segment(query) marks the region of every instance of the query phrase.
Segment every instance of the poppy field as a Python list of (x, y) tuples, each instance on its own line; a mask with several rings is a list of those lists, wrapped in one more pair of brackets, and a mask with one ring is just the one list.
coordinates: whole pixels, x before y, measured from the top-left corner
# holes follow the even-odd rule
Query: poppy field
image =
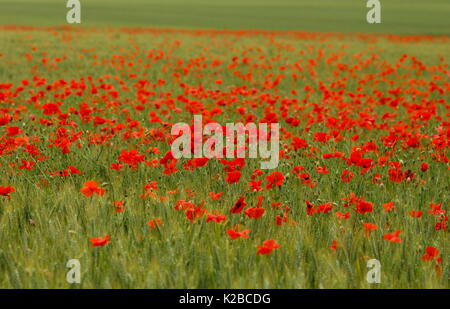
[[(450, 288), (449, 205), (450, 87), (449, 36), (360, 34), (299, 31), (155, 29), (151, 28), (89, 28), (28, 26), (0, 26), (0, 288)], [(175, 159), (171, 152), (171, 127), (178, 122), (192, 123), (194, 115), (201, 115), (204, 122), (280, 124), (278, 166), (274, 169), (261, 170), (259, 158), (220, 159), (212, 158)], [(68, 260), (78, 259), (81, 269), (81, 283), (67, 283)], [(381, 267), (381, 282), (372, 284), (367, 280), (368, 260), (377, 259)]]

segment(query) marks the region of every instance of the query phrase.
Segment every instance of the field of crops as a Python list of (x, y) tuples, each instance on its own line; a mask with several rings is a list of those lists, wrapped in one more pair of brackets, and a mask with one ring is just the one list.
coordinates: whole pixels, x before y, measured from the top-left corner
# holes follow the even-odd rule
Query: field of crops
[[(185, 29), (20, 26), (0, 25), (0, 288), (450, 288), (449, 204), (450, 88), (448, 58), (450, 47), (449, 36), (333, 33), (306, 31), (229, 30)], [(202, 115), (203, 122), (280, 124), (279, 164), (276, 169), (260, 170), (260, 159), (173, 158), (171, 126), (179, 122), (191, 123), (195, 115)], [(381, 266), (381, 283), (373, 284), (366, 280), (368, 260), (377, 259)], [(81, 283), (67, 283), (68, 260), (78, 259), (81, 266)]]

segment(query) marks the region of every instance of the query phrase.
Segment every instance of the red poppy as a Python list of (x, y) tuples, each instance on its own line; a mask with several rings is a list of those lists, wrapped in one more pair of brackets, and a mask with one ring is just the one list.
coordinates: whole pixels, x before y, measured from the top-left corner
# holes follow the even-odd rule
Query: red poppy
[(325, 143), (328, 142), (329, 139), (331, 138), (333, 138), (325, 133), (321, 132), (317, 132), (315, 133), (314, 134), (314, 141), (317, 141)]
[(69, 164), (68, 169), (71, 175), (72, 174), (77, 175), (81, 175), (81, 171), (76, 168), (76, 167), (70, 165)]
[(14, 188), (10, 186), (4, 187), (0, 186), (0, 196), (4, 196), (8, 198), (9, 201), (10, 199), (10, 193), (15, 192), (15, 189)]
[(422, 211), (419, 211), (411, 210), (409, 213), (410, 216), (414, 218), (420, 218), (422, 215)]
[(283, 174), (279, 172), (275, 171), (276, 172), (272, 172), (270, 175), (266, 176), (266, 181), (267, 179), (268, 184), (266, 187), (266, 189), (270, 189), (274, 187), (278, 187), (282, 185), (284, 178), (285, 178)]
[(211, 221), (218, 223), (225, 221), (226, 221), (226, 216), (224, 215), (208, 214), (206, 219), (206, 223), (210, 222)]
[(365, 233), (368, 235), (369, 235), (371, 231), (379, 229), (378, 228), (378, 226), (372, 223), (362, 223), (365, 229)]
[(368, 212), (372, 212), (373, 210), (373, 204), (362, 199), (359, 199), (356, 205), (356, 212), (358, 212), (362, 214), (364, 214)]
[(428, 211), (430, 214), (437, 215), (445, 214), (446, 212), (446, 210), (444, 210), (440, 207), (442, 207), (442, 203), (438, 204), (430, 203), (429, 206), (432, 209)]
[(22, 165), (18, 167), (20, 168), (18, 169), (22, 169), (33, 170), (35, 167), (35, 162), (33, 161), (20, 160), (22, 161)]
[(375, 184), (382, 184), (382, 179), (380, 174), (378, 173), (377, 173), (373, 176), (372, 181), (372, 183)]
[(262, 190), (261, 186), (262, 182), (262, 180), (252, 180), (254, 181), (250, 181), (250, 183), (251, 191), (256, 192), (260, 191)]
[(423, 162), (421, 165), (421, 171), (424, 172), (428, 170), (429, 166), (426, 162)]
[(203, 209), (204, 203), (203, 201), (199, 206), (196, 206), (192, 204), (185, 210), (185, 214), (187, 219), (192, 222), (202, 217), (206, 214), (207, 211), (204, 207)]
[(389, 178), (391, 181), (396, 182), (401, 182), (404, 180), (405, 176), (405, 175), (402, 171), (400, 167), (395, 167), (397, 168), (390, 169), (388, 170)]
[(144, 186), (145, 191), (146, 190), (156, 190), (154, 191), (158, 190), (157, 181), (152, 181), (148, 183)]
[(316, 172), (320, 174), (328, 174), (330, 172), (325, 165), (322, 167), (316, 167)]
[(114, 170), (119, 171), (123, 168), (123, 164), (119, 163), (113, 163), (112, 165), (111, 163), (110, 169)]
[(350, 213), (349, 211), (345, 213), (337, 212), (335, 214), (338, 218), (339, 220), (343, 219), (346, 220), (350, 218)]
[(106, 236), (102, 238), (103, 237), (95, 238), (91, 238), (90, 240), (92, 247), (104, 246), (105, 245), (109, 243), (110, 236), (108, 235), (106, 235)]
[(122, 200), (120, 201), (112, 201), (112, 204), (115, 208), (116, 213), (120, 213), (124, 211), (125, 209), (124, 201)]
[(11, 137), (15, 136), (23, 132), (19, 127), (15, 126), (13, 127), (8, 127), (6, 128), (7, 132), (6, 136)]
[(129, 151), (125, 150), (122, 150), (121, 153), (118, 158), (118, 161), (126, 164), (130, 166), (134, 169), (136, 169), (138, 164), (145, 161), (145, 155), (139, 155), (138, 150), (134, 149)]
[(232, 172), (228, 172), (226, 177), (226, 181), (228, 184), (232, 184), (236, 183), (240, 180), (241, 176), (241, 173), (238, 171), (234, 171)]
[(260, 255), (269, 254), (274, 250), (280, 248), (280, 245), (274, 240), (267, 240), (265, 241), (264, 241), (262, 246), (257, 246), (257, 254)]
[(339, 245), (339, 243), (337, 241), (333, 240), (331, 245), (330, 248), (331, 250), (336, 251)]
[(438, 258), (440, 251), (434, 247), (430, 246), (429, 246), (425, 249), (425, 253), (422, 257), (423, 260), (426, 261), (430, 261), (436, 258)]
[(161, 225), (162, 221), (158, 218), (154, 218), (156, 219), (152, 219), (147, 222), (147, 224), (150, 228), (150, 230), (154, 229), (158, 226)]
[(343, 172), (342, 170), (341, 180), (344, 182), (350, 182), (354, 175), (354, 173), (350, 171), (346, 170), (344, 170)]
[(390, 212), (395, 209), (394, 202), (389, 202), (384, 204), (383, 205), (384, 211), (386, 212)]
[(230, 213), (235, 214), (239, 213), (244, 209), (247, 204), (246, 205), (245, 199), (244, 197), (240, 197), (232, 208), (231, 207)]
[(234, 240), (240, 238), (248, 238), (249, 236), (250, 230), (248, 229), (238, 232), (232, 229), (228, 229), (227, 232), (230, 238)]
[(212, 200), (217, 200), (222, 196), (222, 192), (215, 193), (213, 192), (209, 192), (209, 195)]
[(387, 241), (399, 243), (403, 241), (399, 238), (399, 236), (401, 232), (402, 231), (398, 230), (394, 232), (389, 234), (385, 234), (384, 236), (384, 240), (388, 240)]
[(58, 105), (53, 103), (48, 103), (43, 105), (42, 104), (42, 109), (44, 110), (43, 114), (45, 115), (49, 115), (60, 114), (61, 112)]
[(325, 203), (317, 205), (317, 213), (326, 213), (330, 212), (333, 208), (333, 204), (329, 203)]
[(250, 218), (256, 219), (261, 218), (265, 211), (265, 209), (263, 208), (249, 208), (244, 211), (245, 215), (249, 217)]
[(436, 223), (434, 228), (436, 231), (441, 230), (446, 230), (447, 228), (447, 221), (449, 220), (448, 216), (442, 216), (439, 218), (439, 222)]
[(313, 204), (308, 201), (306, 201), (306, 211), (307, 215), (312, 216), (315, 212), (316, 214), (317, 210), (314, 206)]
[(89, 197), (93, 195), (94, 194), (96, 194), (100, 196), (103, 196), (106, 191), (105, 189), (99, 187), (97, 183), (94, 181), (90, 180), (90, 181), (85, 182), (83, 187), (80, 190), (81, 193), (87, 197)]
[(307, 148), (308, 146), (307, 142), (305, 140), (298, 137), (295, 137), (291, 140), (293, 140), (291, 144), (294, 148), (296, 150), (303, 148)]

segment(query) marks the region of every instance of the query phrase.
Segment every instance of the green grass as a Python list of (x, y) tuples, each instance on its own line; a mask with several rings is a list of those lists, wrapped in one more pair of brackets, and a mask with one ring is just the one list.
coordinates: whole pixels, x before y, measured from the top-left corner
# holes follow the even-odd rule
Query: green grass
[[(82, 26), (109, 27), (157, 27), (180, 28), (295, 30), (333, 32), (346, 32), (447, 35), (450, 31), (450, 2), (445, 0), (424, 1), (420, 0), (396, 0), (382, 1), (382, 23), (375, 25), (367, 24), (366, 19), (367, 9), (365, 0), (320, 0), (315, 1), (303, 0), (230, 0), (226, 1), (206, 0), (131, 0), (127, 1), (117, 0), (90, 0), (82, 2)], [(0, 4), (0, 24), (18, 24), (44, 26), (61, 25), (66, 24), (66, 1), (56, 0), (2, 0)]]

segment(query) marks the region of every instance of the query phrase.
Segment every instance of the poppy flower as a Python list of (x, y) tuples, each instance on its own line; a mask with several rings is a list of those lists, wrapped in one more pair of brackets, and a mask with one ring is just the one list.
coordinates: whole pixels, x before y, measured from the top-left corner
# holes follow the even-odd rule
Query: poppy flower
[(76, 168), (77, 167), (72, 166), (68, 166), (68, 169), (71, 175), (72, 174), (77, 175), (81, 175), (81, 171)]
[(368, 212), (372, 212), (373, 210), (373, 204), (362, 199), (359, 199), (355, 207), (355, 211), (359, 213), (364, 214)]
[(22, 161), (22, 165), (19, 166), (19, 169), (23, 169), (32, 170), (35, 168), (35, 162), (33, 161), (20, 160)]
[(411, 210), (409, 213), (410, 216), (414, 218), (420, 218), (422, 215), (422, 211), (419, 211)]
[(208, 163), (209, 159), (207, 158), (195, 158), (193, 161), (193, 166), (198, 168), (199, 167), (203, 167)]
[(320, 174), (326, 174), (330, 173), (330, 172), (325, 165), (322, 167), (316, 167), (316, 172)]
[(215, 193), (213, 192), (209, 192), (209, 195), (212, 200), (217, 200), (222, 196), (222, 192)]
[(298, 137), (293, 137), (291, 145), (295, 148), (293, 149), (298, 150), (302, 148), (307, 148), (308, 146), (307, 142), (305, 140)]
[(234, 240), (240, 238), (248, 238), (249, 236), (250, 230), (248, 229), (238, 232), (232, 229), (228, 229), (227, 232), (230, 238)]
[(371, 231), (379, 229), (378, 228), (378, 226), (372, 223), (364, 223), (363, 221), (362, 225), (363, 224), (365, 231), (366, 235), (369, 235)]
[(120, 201), (112, 201), (112, 204), (115, 208), (116, 213), (120, 213), (124, 211), (125, 209), (124, 201), (122, 200)]
[(58, 105), (53, 103), (48, 103), (43, 105), (42, 104), (42, 109), (44, 110), (43, 114), (46, 115), (51, 115), (60, 114), (61, 112)]
[(205, 167), (209, 160), (208, 158), (195, 158), (195, 159), (187, 161), (187, 162), (184, 166), (185, 169), (191, 171), (195, 170), (196, 168)]
[(106, 190), (98, 186), (98, 184), (94, 181), (90, 180), (90, 181), (85, 182), (83, 187), (80, 190), (81, 193), (87, 197), (89, 197), (93, 195), (94, 194), (96, 194), (100, 196), (103, 196), (106, 191)]
[(265, 211), (265, 209), (263, 208), (247, 208), (244, 212), (244, 214), (250, 218), (256, 219), (261, 218)]
[(430, 246), (429, 246), (425, 249), (425, 253), (422, 257), (422, 260), (426, 261), (430, 261), (438, 257), (440, 253), (440, 251), (434, 247)]
[(317, 132), (315, 133), (314, 134), (314, 141), (318, 141), (323, 143), (327, 143), (328, 141), (328, 140), (332, 137), (323, 132)]
[(384, 210), (382, 211), (389, 212), (390, 212), (394, 210), (395, 208), (394, 202), (390, 202), (383, 204), (383, 206)]
[(401, 232), (402, 231), (398, 230), (394, 232), (389, 234), (385, 234), (383, 239), (391, 242), (399, 243), (403, 241), (399, 238), (399, 236)]
[(323, 160), (324, 159), (337, 158), (344, 158), (345, 154), (341, 152), (336, 152), (334, 153), (326, 153), (322, 155)]
[(11, 127), (8, 127), (6, 128), (7, 132), (6, 136), (9, 137), (13, 137), (23, 132), (19, 127), (15, 126)]
[(7, 124), (11, 121), (12, 117), (11, 115), (7, 114), (2, 114), (0, 117), (0, 126), (3, 126)]
[(277, 215), (275, 219), (275, 223), (278, 227), (279, 226), (283, 225), (283, 217), (279, 215)]
[(163, 174), (168, 175), (174, 174), (175, 173), (179, 171), (175, 166), (176, 166), (178, 161), (173, 155), (171, 151), (168, 151), (162, 159), (160, 159), (159, 163), (164, 165), (165, 170), (164, 168)]
[(260, 169), (255, 169), (252, 173), (250, 177), (253, 180), (264, 174), (264, 172)]
[(226, 221), (226, 216), (224, 215), (208, 214), (206, 218), (206, 223), (212, 221), (216, 223), (220, 223), (221, 222)]
[(308, 201), (306, 201), (306, 211), (307, 215), (312, 216), (315, 212), (316, 214), (317, 210), (314, 206), (313, 204)]
[(283, 174), (279, 172), (275, 171), (276, 172), (272, 172), (270, 175), (266, 176), (266, 181), (267, 179), (268, 184), (266, 187), (266, 189), (270, 189), (274, 187), (278, 187), (282, 185), (284, 178), (285, 178)]
[(354, 173), (350, 171), (346, 170), (345, 170), (343, 172), (342, 170), (341, 180), (344, 182), (348, 182), (346, 183), (350, 182), (354, 175)]
[(317, 213), (326, 213), (330, 212), (333, 208), (333, 204), (329, 203), (325, 203), (317, 205)]
[(401, 182), (405, 179), (405, 175), (400, 168), (396, 167), (398, 168), (389, 169), (388, 172), (389, 178), (391, 181), (400, 183)]
[(337, 241), (333, 240), (331, 245), (330, 248), (331, 250), (336, 251), (339, 245), (339, 243)]
[(144, 186), (144, 189), (147, 190), (156, 190), (154, 191), (158, 190), (157, 182), (156, 181), (152, 181), (150, 182)]
[(438, 223), (437, 221), (434, 228), (436, 231), (441, 230), (447, 230), (447, 221), (449, 220), (448, 216), (441, 216)]
[(257, 246), (257, 254), (260, 255), (270, 254), (273, 250), (280, 248), (280, 245), (274, 240), (267, 240), (265, 241), (264, 241), (262, 246)]
[(343, 219), (346, 220), (350, 218), (350, 213), (349, 211), (345, 213), (337, 212), (335, 214), (338, 218), (339, 220)]
[(8, 198), (9, 201), (10, 199), (10, 193), (15, 192), (15, 189), (14, 188), (10, 186), (4, 187), (0, 186), (0, 196), (4, 196)]
[(122, 150), (121, 153), (118, 158), (118, 161), (124, 163), (128, 165), (133, 169), (137, 169), (138, 164), (145, 161), (145, 155), (140, 155), (138, 151), (135, 149), (133, 149), (129, 151), (125, 150)]
[(244, 209), (247, 204), (246, 205), (245, 199), (244, 197), (240, 197), (232, 208), (231, 207), (230, 213), (235, 214), (239, 213)]
[(205, 208), (203, 208), (204, 204), (203, 206), (204, 203), (200, 204), (201, 205), (196, 206), (192, 204), (185, 210), (185, 214), (187, 219), (192, 222), (204, 216), (206, 213), (207, 212)]
[(158, 226), (161, 225), (162, 221), (158, 218), (154, 218), (156, 219), (152, 219), (147, 222), (147, 224), (150, 228), (150, 230), (154, 229)]
[(232, 184), (236, 183), (240, 180), (241, 176), (241, 172), (237, 171), (235, 171), (227, 173), (226, 180), (226, 181), (228, 184)]
[(372, 181), (373, 184), (378, 184), (378, 185), (382, 184), (382, 179), (380, 174), (378, 173), (377, 173), (373, 176)]
[(420, 168), (422, 172), (426, 172), (428, 170), (429, 166), (426, 162), (424, 162), (421, 164), (421, 168)]
[(119, 171), (123, 168), (123, 164), (119, 163), (113, 163), (112, 165), (111, 163), (110, 169), (114, 170)]
[(441, 208), (442, 207), (442, 203), (438, 204), (430, 203), (429, 206), (432, 209), (428, 211), (431, 214), (436, 215), (445, 214), (446, 211)]
[(261, 187), (262, 181), (263, 180), (254, 180), (250, 181), (250, 183), (251, 191), (256, 192), (260, 191), (264, 188)]
[(90, 240), (92, 247), (104, 246), (105, 245), (109, 243), (110, 236), (108, 235), (104, 236), (106, 237), (91, 238)]

